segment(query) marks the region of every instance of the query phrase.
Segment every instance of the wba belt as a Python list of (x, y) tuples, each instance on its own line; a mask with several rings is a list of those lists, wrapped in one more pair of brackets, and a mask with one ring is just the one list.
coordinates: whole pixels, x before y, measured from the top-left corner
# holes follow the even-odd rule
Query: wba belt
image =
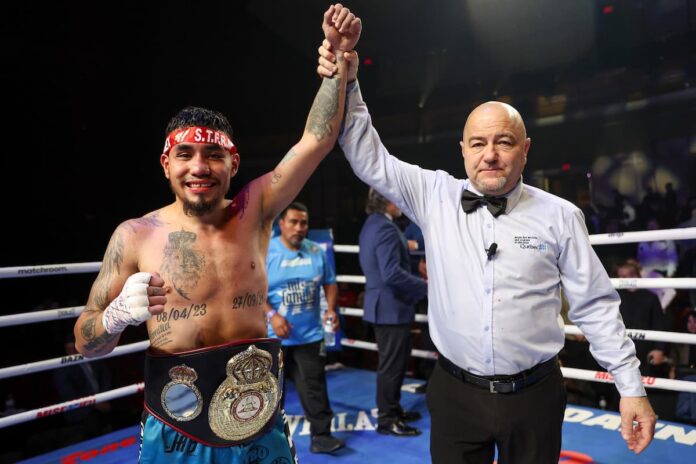
[(241, 341), (174, 354), (156, 354), (147, 350), (145, 364), (145, 408), (149, 413), (175, 430), (204, 445), (222, 447), (243, 444), (268, 432), (273, 426), (282, 393), (282, 373), (283, 365), (280, 340), (267, 338)]

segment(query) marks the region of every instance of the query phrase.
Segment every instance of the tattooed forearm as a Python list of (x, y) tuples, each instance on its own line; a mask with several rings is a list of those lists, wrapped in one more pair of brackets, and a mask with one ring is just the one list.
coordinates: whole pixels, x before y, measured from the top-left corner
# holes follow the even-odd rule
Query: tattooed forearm
[(289, 161), (297, 155), (297, 153), (293, 150), (295, 149), (290, 149), (290, 150), (282, 159), (279, 164), (280, 165), (282, 165)]
[(93, 351), (98, 353), (102, 351), (117, 338), (118, 334), (110, 334), (105, 331), (100, 335), (96, 335), (96, 324), (98, 315), (85, 320), (82, 325), (80, 332), (86, 342), (84, 348), (89, 351)]
[(183, 231), (173, 232), (169, 234), (167, 243), (164, 249), (164, 256), (161, 269), (163, 275), (171, 281), (174, 288), (185, 299), (190, 300), (189, 294), (195, 287), (202, 273), (205, 263), (205, 258), (201, 252), (194, 247), (197, 236), (194, 232)]
[(332, 131), (331, 123), (337, 114), (339, 105), (339, 96), (341, 84), (341, 79), (338, 77), (324, 79), (310, 111), (305, 130), (310, 133), (316, 136), (319, 141), (323, 140), (327, 135), (331, 135)]

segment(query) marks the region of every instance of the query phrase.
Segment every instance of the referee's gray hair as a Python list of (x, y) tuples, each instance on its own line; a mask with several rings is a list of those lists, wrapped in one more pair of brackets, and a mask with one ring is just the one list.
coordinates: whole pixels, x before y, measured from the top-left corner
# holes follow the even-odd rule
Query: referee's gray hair
[(373, 188), (370, 188), (367, 199), (366, 206), (365, 210), (367, 214), (378, 213), (385, 213), (389, 200), (387, 199)]

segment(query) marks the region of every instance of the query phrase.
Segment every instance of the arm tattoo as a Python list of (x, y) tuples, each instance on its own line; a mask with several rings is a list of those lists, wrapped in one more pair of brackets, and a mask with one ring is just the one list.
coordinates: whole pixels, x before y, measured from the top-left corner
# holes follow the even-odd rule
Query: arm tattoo
[(250, 188), (247, 184), (235, 197), (230, 205), (230, 208), (233, 215), (239, 214), (239, 219), (243, 218), (244, 214), (248, 207), (250, 194)]
[(279, 164), (280, 165), (282, 165), (289, 161), (297, 155), (297, 153), (292, 149), (289, 150), (287, 154), (283, 157)]
[(140, 218), (137, 218), (127, 222), (131, 232), (136, 233), (137, 229), (135, 225), (146, 227), (152, 227), (154, 228), (161, 227), (163, 224), (159, 216), (160, 215), (159, 210), (155, 212), (147, 215)]
[(116, 338), (118, 334), (110, 334), (105, 331), (102, 335), (96, 336), (96, 322), (99, 315), (95, 315), (85, 320), (81, 327), (80, 331), (86, 342), (85, 348), (90, 351), (94, 351), (98, 353), (104, 350), (105, 346), (111, 343)]
[(107, 248), (100, 271), (94, 286), (94, 302), (96, 306), (103, 310), (109, 303), (109, 291), (111, 281), (114, 275), (119, 273), (123, 258), (123, 252), (124, 246), (121, 231), (117, 229), (111, 239)]
[(164, 249), (164, 257), (162, 263), (162, 273), (168, 277), (176, 291), (185, 299), (190, 300), (189, 293), (196, 285), (200, 277), (205, 264), (205, 258), (201, 252), (193, 247), (197, 237), (195, 233), (182, 230), (182, 231), (169, 233), (168, 241)]
[(331, 123), (338, 111), (340, 86), (341, 82), (340, 78), (335, 77), (333, 78), (325, 78), (316, 96), (308, 117), (306, 127), (306, 131), (316, 136), (319, 141), (332, 133), (332, 128)]

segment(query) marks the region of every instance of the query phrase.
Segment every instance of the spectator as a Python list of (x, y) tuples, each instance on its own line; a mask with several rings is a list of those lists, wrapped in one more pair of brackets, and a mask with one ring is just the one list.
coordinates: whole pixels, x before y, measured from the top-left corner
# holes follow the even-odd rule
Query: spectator
[(414, 436), (420, 434), (420, 430), (405, 423), (421, 417), (417, 412), (404, 411), (400, 403), (400, 392), (410, 356), (411, 346), (410, 328), (415, 316), (415, 304), (426, 296), (427, 286), (424, 280), (412, 275), (406, 239), (393, 221), (401, 212), (394, 203), (388, 200), (375, 190), (370, 188), (366, 210), (368, 215), (359, 237), (359, 259), (362, 270), (366, 278), (364, 308), (364, 320), (374, 325), (374, 331), (379, 351), (377, 379), (378, 433), (400, 436)]
[[(676, 418), (685, 422), (696, 425), (696, 393), (682, 392), (678, 395), (676, 410)], [(696, 345), (690, 344), (688, 352), (688, 357), (684, 366), (680, 366), (677, 377), (683, 380), (696, 381)], [(687, 332), (696, 334), (696, 310), (692, 310), (687, 319)]]
[[(306, 418), (310, 423), (311, 440), (310, 451), (314, 453), (331, 453), (343, 447), (344, 443), (331, 435), (331, 422), (333, 415), (329, 402), (325, 375), (326, 353), (323, 325), (330, 317), (334, 332), (338, 329), (339, 321), (336, 311), (337, 287), (335, 273), (328, 260), (325, 251), (316, 243), (307, 239), (309, 216), (307, 206), (298, 202), (292, 202), (280, 215), (279, 225), (280, 235), (271, 240), (267, 254), (268, 294), (266, 305), (269, 337), (281, 337), (286, 372), (295, 383)], [(320, 312), (320, 297), (323, 286), (328, 306), (322, 320)]]
[[(68, 401), (96, 394), (110, 389), (112, 384), (112, 377), (111, 372), (103, 362), (98, 360), (74, 365), (68, 365), (53, 371), (53, 381), (61, 402)], [(94, 405), (75, 409), (64, 414), (64, 420), (68, 426), (75, 426), (75, 435), (81, 435), (87, 438), (98, 436), (111, 431), (111, 403), (103, 402)], [(67, 334), (64, 343), (64, 348), (67, 355), (72, 356), (79, 355), (75, 347), (75, 341), (71, 334)]]
[[(627, 329), (665, 331), (670, 330), (669, 323), (663, 311), (659, 300), (655, 294), (646, 289), (630, 288), (618, 290), (621, 299), (620, 312)], [(669, 367), (666, 362), (666, 355), (668, 351), (668, 345), (663, 342), (655, 342), (639, 340), (634, 340), (636, 355), (641, 362), (640, 370), (643, 375), (650, 376), (668, 377)], [(640, 278), (641, 274), (640, 264), (636, 260), (630, 259), (617, 268), (617, 278)]]

